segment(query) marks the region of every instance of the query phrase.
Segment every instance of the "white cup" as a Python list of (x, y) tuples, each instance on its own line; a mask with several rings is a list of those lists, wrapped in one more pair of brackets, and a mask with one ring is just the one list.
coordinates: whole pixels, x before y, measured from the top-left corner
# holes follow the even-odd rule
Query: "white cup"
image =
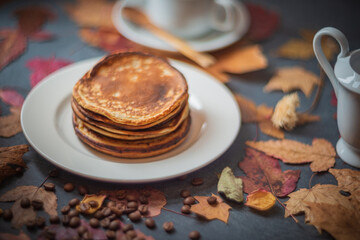
[(146, 0), (144, 8), (151, 21), (158, 26), (182, 38), (194, 38), (205, 34), (213, 30), (221, 31), (223, 32), (230, 31), (235, 27), (236, 14), (234, 4), (234, 0)]

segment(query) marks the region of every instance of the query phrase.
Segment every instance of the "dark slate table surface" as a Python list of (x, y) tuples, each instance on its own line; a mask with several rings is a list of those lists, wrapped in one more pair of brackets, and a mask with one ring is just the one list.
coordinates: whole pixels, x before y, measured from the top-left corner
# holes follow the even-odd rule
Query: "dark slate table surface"
[[(315, 1), (281, 0), (271, 1), (259, 0), (247, 1), (255, 3), (279, 13), (281, 17), (279, 30), (269, 39), (260, 43), (269, 61), (269, 66), (266, 70), (242, 75), (231, 75), (231, 81), (227, 84), (229, 88), (253, 100), (258, 104), (263, 103), (273, 107), (284, 94), (280, 91), (263, 94), (262, 89), (276, 68), (299, 65), (319, 75), (318, 65), (315, 58), (309, 61), (289, 60), (275, 57), (272, 52), (291, 37), (298, 37), (297, 33), (300, 28), (317, 29), (327, 26), (332, 26), (341, 29), (348, 39), (351, 51), (360, 47), (360, 1), (352, 0), (343, 1), (339, 0), (319, 0)], [(230, 203), (231, 209), (228, 225), (216, 220), (209, 222), (164, 211), (158, 216), (154, 218), (158, 226), (154, 231), (145, 227), (144, 222), (136, 223), (135, 227), (157, 239), (187, 239), (188, 233), (193, 230), (199, 231), (204, 239), (332, 239), (325, 231), (321, 236), (313, 226), (305, 224), (303, 215), (298, 217), (300, 223), (296, 223), (290, 218), (284, 218), (284, 208), (277, 203), (271, 210), (264, 212), (254, 211), (242, 204)], [(182, 205), (182, 200), (179, 196), (180, 189), (189, 189), (193, 195), (209, 195), (217, 191), (217, 175), (224, 167), (228, 166), (232, 168), (236, 176), (245, 175), (238, 167), (238, 162), (243, 159), (246, 140), (255, 138), (256, 132), (256, 124), (242, 124), (239, 134), (233, 144), (224, 154), (211, 164), (193, 173), (189, 174), (185, 180), (175, 179), (153, 183), (143, 184), (116, 184), (90, 180), (61, 170), (58, 178), (50, 179), (56, 184), (59, 208), (75, 197), (80, 197), (77, 192), (65, 193), (62, 188), (65, 183), (70, 181), (78, 185), (82, 184), (88, 186), (89, 190), (94, 193), (102, 189), (138, 188), (150, 186), (163, 191), (166, 196), (167, 202), (166, 208), (179, 211)], [(25, 66), (27, 60), (36, 56), (47, 57), (54, 56), (71, 60), (75, 62), (94, 57), (102, 56), (106, 53), (82, 43), (77, 34), (78, 27), (69, 17), (61, 6), (65, 1), (31, 1), (49, 6), (58, 15), (56, 21), (46, 24), (44, 28), (56, 34), (58, 38), (53, 41), (42, 43), (30, 42), (27, 51), (22, 56), (0, 71), (0, 87), (16, 87), (25, 96), (30, 91), (29, 76), (30, 72)], [(339, 137), (336, 120), (332, 117), (337, 108), (330, 104), (332, 88), (330, 83), (326, 78), (324, 88), (318, 104), (313, 113), (321, 116), (321, 121), (300, 127), (286, 134), (286, 138), (310, 144), (313, 138), (325, 138), (335, 145)], [(39, 185), (46, 177), (49, 171), (56, 167), (31, 149), (23, 158), (29, 167), (21, 177), (15, 176), (3, 181), (0, 186), (0, 195), (19, 185)], [(30, 1), (12, 1), (0, 7), (0, 27), (15, 27), (16, 21), (11, 13), (20, 6), (30, 4)], [(312, 174), (308, 164), (296, 166), (281, 164), (282, 169), (301, 169), (301, 175), (296, 188), (308, 188), (309, 180)], [(20, 133), (10, 138), (0, 138), (0, 146), (9, 146), (28, 143), (23, 134)], [(319, 183), (337, 184), (335, 178), (329, 173), (316, 174), (312, 181), (312, 185)], [(176, 229), (172, 234), (168, 234), (160, 227), (164, 221), (173, 221)], [(9, 223), (0, 218), (0, 232), (19, 233), (11, 228)], [(300, 91), (301, 105), (300, 110), (308, 108), (316, 91), (308, 100)], [(190, 184), (193, 177), (201, 177), (206, 181), (203, 185), (195, 187)], [(351, 168), (340, 159), (336, 159), (335, 168)], [(9, 111), (7, 105), (1, 103), (2, 114), (7, 115)], [(38, 232), (30, 232), (23, 226), (25, 232), (35, 239)], [(257, 139), (267, 140), (272, 138), (260, 133)], [(11, 203), (0, 203), (0, 208), (10, 208)], [(129, 223), (128, 217), (123, 217), (124, 222)]]

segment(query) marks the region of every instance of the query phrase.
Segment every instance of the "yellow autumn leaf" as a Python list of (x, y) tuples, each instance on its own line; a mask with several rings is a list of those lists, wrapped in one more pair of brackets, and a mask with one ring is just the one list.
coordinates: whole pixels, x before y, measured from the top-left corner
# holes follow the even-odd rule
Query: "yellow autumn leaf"
[(250, 193), (247, 197), (247, 199), (245, 205), (250, 207), (261, 211), (265, 211), (271, 209), (275, 204), (276, 200), (275, 196), (271, 193), (263, 189), (259, 189), (255, 191)]

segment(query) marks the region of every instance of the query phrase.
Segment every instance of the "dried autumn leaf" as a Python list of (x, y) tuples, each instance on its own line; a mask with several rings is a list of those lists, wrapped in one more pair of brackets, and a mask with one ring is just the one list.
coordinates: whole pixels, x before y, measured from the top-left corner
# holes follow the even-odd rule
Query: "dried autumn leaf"
[(247, 197), (247, 199), (245, 205), (250, 207), (261, 211), (265, 211), (271, 209), (275, 204), (276, 200), (275, 196), (271, 193), (263, 189), (258, 189), (258, 190), (251, 192)]
[(33, 87), (39, 83), (40, 81), (51, 73), (59, 69), (72, 63), (73, 62), (68, 60), (62, 59), (58, 59), (54, 57), (46, 58), (35, 57), (27, 61), (26, 65), (32, 72), (30, 75), (30, 83), (31, 87)]
[(222, 170), (217, 187), (219, 193), (223, 193), (228, 199), (238, 202), (242, 202), (243, 200), (243, 186), (242, 179), (240, 178), (235, 177), (231, 169), (232, 168), (227, 167)]
[(10, 114), (6, 116), (1, 116), (0, 119), (0, 137), (11, 137), (18, 133), (22, 132), (21, 124), (20, 122), (20, 118), (21, 108), (11, 107), (10, 110), (11, 114)]
[(275, 137), (273, 138), (283, 139), (285, 138), (285, 134), (283, 130), (280, 129), (275, 127), (271, 120), (267, 120), (259, 122), (259, 127), (262, 133), (263, 133), (270, 136)]
[(319, 172), (326, 171), (330, 168), (334, 166), (336, 153), (334, 148), (331, 143), (324, 139), (320, 139), (314, 138), (311, 146), (294, 140), (290, 140), (286, 139), (282, 140), (257, 141), (259, 142), (251, 141), (246, 141), (246, 144), (251, 147), (263, 152), (270, 156), (277, 158), (283, 161), (284, 163), (295, 164), (311, 163), (310, 167), (313, 172)]
[(0, 233), (0, 240), (31, 240), (30, 237), (23, 232), (22, 231), (18, 234), (20, 235), (14, 235), (10, 233)]
[(288, 131), (292, 130), (295, 127), (298, 120), (298, 116), (296, 112), (296, 109), (300, 104), (299, 98), (296, 92), (295, 93), (284, 96), (276, 105), (273, 114), (271, 118), (271, 120), (274, 126), (278, 128), (283, 128)]
[(312, 46), (312, 42), (305, 41), (302, 39), (290, 39), (277, 50), (277, 55), (284, 58), (295, 59), (306, 60), (310, 59), (314, 57), (313, 47)]
[(0, 183), (6, 178), (15, 174), (17, 174), (16, 170), (16, 167), (26, 168), (27, 166), (25, 162), (23, 161), (22, 157), (24, 153), (25, 153), (29, 150), (29, 146), (25, 144), (23, 145), (19, 145), (8, 147), (0, 147)]
[(41, 30), (42, 31), (38, 31), (34, 33), (29, 36), (29, 39), (33, 41), (42, 42), (51, 40), (56, 37), (55, 36), (54, 34), (47, 31)]
[(246, 155), (243, 161), (239, 162), (239, 166), (244, 172), (247, 176), (241, 176), (244, 186), (244, 192), (249, 193), (259, 189), (264, 189), (267, 191), (272, 191), (276, 196), (281, 197), (285, 197), (290, 193), (295, 190), (297, 182), (300, 176), (300, 170), (287, 170), (282, 172), (279, 162), (275, 159), (257, 151), (250, 148), (246, 148)]
[[(151, 236), (146, 235), (138, 229), (134, 229), (136, 233), (136, 236), (141, 239), (148, 240), (153, 240), (155, 239)], [(127, 234), (122, 231), (116, 231), (116, 239), (127, 239), (126, 235)], [(120, 226), (122, 226), (119, 228), (123, 228), (125, 224), (122, 222), (120, 222)]]
[(54, 192), (47, 191), (43, 188), (39, 188), (35, 186), (20, 186), (7, 192), (0, 197), (0, 202), (10, 202), (15, 201), (11, 208), (13, 215), (11, 222), (14, 228), (21, 228), (21, 226), (25, 224), (29, 221), (35, 221), (36, 217), (36, 213), (32, 207), (26, 208), (22, 208), (20, 204), (22, 198), (28, 198), (32, 200), (38, 199), (42, 201), (44, 210), (51, 216), (57, 215), (57, 198)]
[(16, 90), (8, 88), (0, 88), (0, 99), (11, 106), (16, 107), (21, 107), (24, 101), (24, 97), (17, 92)]
[(94, 240), (95, 239), (107, 239), (106, 235), (103, 229), (99, 228), (95, 228), (91, 227), (91, 226), (88, 222), (83, 219), (81, 219), (81, 226), (84, 226), (92, 235)]
[(316, 115), (312, 115), (307, 113), (297, 113), (297, 117), (298, 119), (296, 124), (297, 126), (302, 125), (306, 123), (318, 121), (320, 121), (320, 116)]
[(165, 206), (167, 202), (164, 193), (156, 189), (152, 188), (148, 188), (140, 190), (132, 189), (112, 190), (110, 191), (106, 190), (100, 191), (99, 195), (100, 194), (109, 196), (108, 197), (108, 199), (113, 201), (117, 203), (122, 203), (126, 205), (128, 201), (124, 198), (120, 200), (118, 196), (122, 196), (131, 195), (135, 196), (137, 198), (142, 195), (147, 197), (148, 202), (147, 207), (148, 205), (148, 210), (147, 214), (142, 215), (145, 217), (153, 217), (158, 215), (161, 213), (161, 209)]
[(275, 90), (281, 90), (284, 92), (288, 92), (293, 90), (300, 89), (308, 98), (316, 85), (321, 85), (321, 79), (317, 76), (311, 72), (307, 71), (301, 67), (288, 67), (284, 68), (280, 68), (275, 75), (269, 81), (264, 88), (264, 92), (269, 92)]
[(243, 123), (258, 122), (270, 119), (271, 115), (272, 115), (273, 109), (264, 105), (256, 106), (254, 102), (252, 100), (248, 99), (243, 96), (239, 94), (234, 94), (235, 97), (240, 108)]
[(199, 203), (191, 206), (191, 211), (203, 217), (208, 220), (212, 220), (217, 219), (226, 223), (228, 222), (229, 214), (229, 209), (231, 209), (231, 207), (222, 201), (222, 199), (218, 196), (213, 194), (211, 195), (217, 199), (217, 204), (213, 205), (210, 205), (207, 200), (209, 196), (194, 196), (194, 197)]
[[(86, 194), (79, 204), (76, 206), (76, 210), (79, 212), (81, 212), (87, 214), (92, 214), (96, 212), (102, 206), (103, 202), (107, 196), (105, 195), (98, 195), (92, 194), (90, 195)], [(89, 203), (90, 201), (94, 201), (97, 203), (96, 207), (91, 207), (86, 211), (82, 211), (80, 207), (80, 204), (83, 203)]]
[(13, 61), (25, 52), (27, 46), (27, 42), (26, 38), (19, 30), (11, 29), (0, 29), (0, 71), (7, 65), (11, 62)]

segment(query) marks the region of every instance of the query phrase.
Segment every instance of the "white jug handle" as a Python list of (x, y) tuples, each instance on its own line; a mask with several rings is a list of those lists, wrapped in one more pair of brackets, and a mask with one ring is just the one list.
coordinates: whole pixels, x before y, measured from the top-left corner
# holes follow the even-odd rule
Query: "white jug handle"
[[(235, 26), (236, 17), (235, 6), (233, 0), (215, 0), (214, 3), (210, 16), (210, 22), (213, 29), (224, 32), (233, 30)], [(223, 14), (223, 18), (219, 19), (219, 10), (223, 10), (224, 16)]]
[(338, 95), (338, 87), (339, 83), (335, 75), (334, 70), (325, 56), (323, 50), (322, 51), (321, 41), (322, 37), (328, 35), (332, 37), (339, 43), (341, 50), (338, 56), (338, 59), (347, 56), (349, 52), (349, 47), (348, 42), (346, 38), (342, 32), (335, 28), (330, 27), (326, 27), (318, 31), (314, 37), (313, 44), (315, 55), (318, 61), (330, 80), (333, 86), (336, 96)]

